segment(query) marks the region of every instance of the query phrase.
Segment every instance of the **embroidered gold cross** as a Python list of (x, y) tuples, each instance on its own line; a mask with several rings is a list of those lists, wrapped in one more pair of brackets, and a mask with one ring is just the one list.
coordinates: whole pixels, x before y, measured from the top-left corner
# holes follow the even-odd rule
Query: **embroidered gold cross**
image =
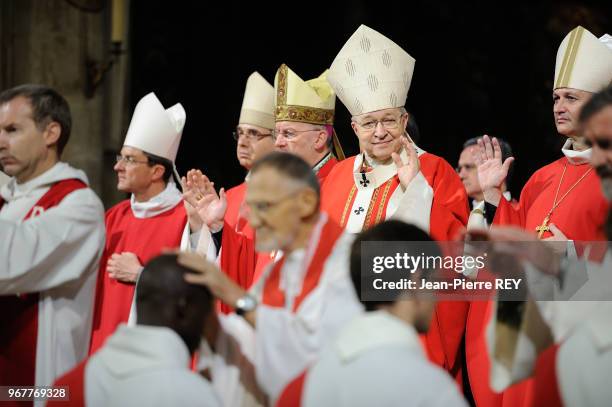
[(536, 231), (538, 232), (538, 238), (541, 239), (543, 235), (546, 231), (550, 231), (548, 224), (550, 220), (550, 215), (547, 215), (540, 226), (536, 227)]

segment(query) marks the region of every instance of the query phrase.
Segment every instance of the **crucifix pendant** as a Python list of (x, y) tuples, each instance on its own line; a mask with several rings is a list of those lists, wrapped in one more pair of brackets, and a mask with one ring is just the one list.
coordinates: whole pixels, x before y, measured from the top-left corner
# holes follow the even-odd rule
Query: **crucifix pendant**
[(536, 231), (538, 232), (538, 237), (540, 240), (545, 232), (550, 230), (548, 224), (550, 220), (550, 215), (547, 215), (540, 226), (536, 227)]

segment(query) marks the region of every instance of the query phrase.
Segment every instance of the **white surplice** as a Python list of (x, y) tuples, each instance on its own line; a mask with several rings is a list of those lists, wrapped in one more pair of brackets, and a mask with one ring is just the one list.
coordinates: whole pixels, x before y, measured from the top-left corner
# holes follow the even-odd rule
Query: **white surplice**
[(22, 184), (17, 184), (14, 178), (0, 189), (0, 194), (6, 202), (0, 211), (0, 295), (11, 295), (21, 293), (39, 293), (35, 384), (39, 386), (52, 384), (54, 380), (86, 356), (89, 345), (96, 273), (105, 238), (103, 206), (96, 194), (89, 188), (79, 189), (69, 194), (56, 206), (25, 221), (24, 217), (55, 182), (68, 179), (78, 179), (88, 184), (85, 173), (61, 162), (34, 179)]

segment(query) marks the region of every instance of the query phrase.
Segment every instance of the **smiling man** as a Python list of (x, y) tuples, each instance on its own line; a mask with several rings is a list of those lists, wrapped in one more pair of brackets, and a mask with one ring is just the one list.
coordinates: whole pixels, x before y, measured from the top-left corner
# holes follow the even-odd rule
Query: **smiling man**
[(179, 146), (186, 117), (183, 107), (179, 103), (166, 110), (153, 92), (140, 99), (135, 109), (125, 141), (114, 167), (118, 177), (117, 187), (120, 191), (131, 193), (131, 199), (123, 201), (108, 210), (105, 217), (107, 240), (99, 271), (91, 347), (91, 354), (102, 346), (107, 337), (113, 333), (119, 324), (127, 322), (133, 309), (133, 299), (135, 284), (145, 263), (166, 248), (178, 247), (185, 236), (187, 217), (181, 193), (176, 187), (172, 177), (174, 163)]
[[(322, 210), (352, 233), (357, 233), (390, 218), (395, 218), (418, 226), (437, 240), (450, 240), (466, 225), (468, 217), (468, 203), (464, 187), (453, 168), (443, 159), (418, 148), (406, 132), (409, 115), (404, 107), (412, 78), (415, 60), (394, 42), (363, 24), (349, 39), (331, 65), (328, 80), (352, 116), (351, 125), (358, 139), (362, 153), (341, 162), (333, 169), (322, 189)], [(453, 374), (459, 374), (461, 360), (459, 356), (468, 304), (439, 302), (427, 340), (428, 351), (433, 360)]]

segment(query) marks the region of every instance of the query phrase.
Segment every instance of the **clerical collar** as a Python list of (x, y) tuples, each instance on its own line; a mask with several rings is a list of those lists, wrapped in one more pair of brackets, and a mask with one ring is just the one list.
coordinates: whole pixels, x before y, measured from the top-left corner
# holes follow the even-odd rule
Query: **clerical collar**
[(568, 138), (562, 147), (562, 151), (565, 156), (568, 160), (570, 164), (575, 165), (579, 165), (589, 163), (591, 158), (592, 152), (592, 148), (587, 149), (582, 151), (573, 150), (572, 143), (572, 139)]
[(332, 158), (332, 155), (330, 151), (326, 156), (321, 159), (313, 168), (314, 173), (317, 174), (322, 167)]
[(132, 194), (130, 203), (133, 214), (137, 218), (148, 218), (153, 217), (170, 210), (182, 201), (182, 195), (173, 181), (169, 181), (167, 184), (165, 189), (159, 194), (144, 202), (139, 202), (135, 200), (135, 196)]

